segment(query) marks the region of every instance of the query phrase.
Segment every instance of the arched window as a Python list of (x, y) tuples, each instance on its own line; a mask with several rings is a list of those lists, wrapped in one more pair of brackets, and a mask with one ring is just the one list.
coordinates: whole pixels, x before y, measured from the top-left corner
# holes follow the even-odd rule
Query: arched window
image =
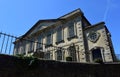
[(72, 56), (72, 61), (76, 61), (77, 60), (76, 55), (76, 49), (74, 45), (72, 47), (71, 45), (68, 49), (68, 53), (71, 58)]

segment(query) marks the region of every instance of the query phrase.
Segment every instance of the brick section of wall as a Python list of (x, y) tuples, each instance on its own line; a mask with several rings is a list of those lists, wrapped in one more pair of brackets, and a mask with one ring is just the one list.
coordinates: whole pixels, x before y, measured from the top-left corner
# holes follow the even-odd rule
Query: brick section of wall
[(32, 64), (31, 66), (30, 63), (31, 60), (21, 59), (11, 56), (5, 55), (0, 55), (0, 77), (120, 77), (120, 63), (98, 64), (83, 63), (67, 62), (62, 62), (46, 60), (35, 60)]

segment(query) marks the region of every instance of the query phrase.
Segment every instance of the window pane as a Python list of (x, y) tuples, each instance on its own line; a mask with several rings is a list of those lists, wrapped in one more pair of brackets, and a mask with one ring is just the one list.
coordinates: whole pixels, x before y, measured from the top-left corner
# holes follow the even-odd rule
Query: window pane
[(62, 39), (62, 29), (59, 29), (57, 32), (57, 42), (61, 41)]
[(24, 41), (23, 44), (23, 53), (25, 53), (26, 49), (26, 41)]
[(42, 41), (42, 37), (40, 35), (38, 38), (37, 49), (42, 48), (42, 43), (41, 45)]
[(45, 53), (45, 59), (50, 59), (50, 51), (49, 51)]
[(29, 39), (31, 40), (27, 42), (29, 42), (29, 48), (30, 46), (29, 51), (33, 51), (34, 45), (34, 39)]
[(52, 43), (52, 38), (50, 33), (48, 36), (47, 34), (47, 39), (46, 42), (47, 40), (47, 45), (53, 44)]
[(68, 29), (68, 37), (72, 37), (75, 36), (74, 25), (74, 23), (70, 23)]
[(57, 50), (57, 60), (62, 60), (62, 51), (61, 50)]
[(76, 61), (76, 51), (75, 46), (71, 46), (68, 48), (69, 54), (69, 56), (71, 56), (73, 61)]
[(101, 50), (100, 49), (96, 49), (92, 51), (93, 62), (95, 59), (101, 59), (102, 60)]

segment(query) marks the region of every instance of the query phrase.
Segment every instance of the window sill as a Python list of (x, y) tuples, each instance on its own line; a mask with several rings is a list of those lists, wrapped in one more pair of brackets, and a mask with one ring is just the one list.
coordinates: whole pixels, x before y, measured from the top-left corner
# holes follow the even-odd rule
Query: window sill
[(66, 38), (69, 40), (69, 41), (73, 39), (74, 38), (79, 38), (77, 36), (74, 36)]
[(38, 48), (37, 47), (36, 51), (41, 51), (42, 49), (42, 47)]
[(57, 44), (57, 45), (61, 43), (64, 43), (66, 41), (62, 40), (55, 43)]
[(32, 50), (30, 51), (27, 52), (29, 53), (33, 53), (35, 51)]
[(45, 48), (53, 46), (52, 44), (48, 44), (50, 45), (46, 45)]

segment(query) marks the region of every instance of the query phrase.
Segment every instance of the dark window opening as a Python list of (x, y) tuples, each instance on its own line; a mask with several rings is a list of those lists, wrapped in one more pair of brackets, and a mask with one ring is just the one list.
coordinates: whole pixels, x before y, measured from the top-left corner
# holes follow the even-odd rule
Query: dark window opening
[(91, 51), (93, 52), (92, 53), (93, 61), (97, 59), (101, 59), (102, 60), (101, 50), (99, 49), (95, 49)]
[(43, 44), (42, 46), (42, 39), (40, 35), (38, 38), (37, 44), (37, 48), (35, 49), (39, 50), (42, 49)]
[(76, 50), (75, 46), (70, 46), (68, 49), (69, 56), (72, 57), (72, 61), (76, 61), (77, 60), (76, 55)]
[(70, 24), (69, 22), (68, 31), (68, 40), (72, 40), (70, 39), (77, 37), (76, 34), (74, 23), (75, 22), (71, 22)]
[(53, 45), (52, 44), (52, 34), (48, 34), (50, 35), (47, 35), (46, 42), (46, 47)]
[(62, 60), (62, 55), (63, 57), (62, 50), (58, 50), (56, 51), (57, 55), (57, 60)]
[(51, 59), (50, 55), (50, 51), (46, 52), (44, 56), (46, 60), (47, 58), (48, 60)]
[(63, 35), (64, 37), (63, 32), (62, 28), (61, 28), (57, 30), (57, 35), (56, 40), (56, 44), (63, 43), (64, 42), (63, 37), (64, 39)]

